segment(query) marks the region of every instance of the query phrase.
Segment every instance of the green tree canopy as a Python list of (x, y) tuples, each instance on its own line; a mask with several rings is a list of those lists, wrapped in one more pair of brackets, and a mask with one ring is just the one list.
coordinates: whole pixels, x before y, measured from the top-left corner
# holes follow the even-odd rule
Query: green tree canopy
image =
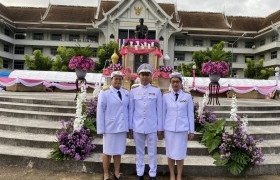
[(103, 70), (105, 63), (107, 59), (111, 59), (111, 57), (114, 52), (115, 49), (116, 51), (116, 53), (120, 56), (118, 49), (118, 43), (114, 42), (115, 41), (111, 41), (107, 44), (104, 44), (99, 47), (98, 47), (97, 51), (97, 55), (99, 59), (99, 61), (100, 62), (96, 63), (95, 67), (95, 71), (97, 72), (101, 72)]
[(248, 67), (244, 68), (245, 77), (253, 79), (267, 79), (271, 76), (272, 76), (274, 72), (274, 67), (268, 68), (263, 67), (264, 59), (260, 59), (257, 63), (256, 60), (255, 60), (248, 58), (246, 60), (247, 66)]
[(177, 66), (177, 71), (181, 73), (184, 77), (192, 77), (192, 66), (195, 64), (193, 63), (188, 64), (182, 63)]
[(193, 60), (195, 63), (197, 67), (197, 71), (196, 72), (197, 76), (205, 76), (201, 73), (202, 65), (203, 63), (209, 61), (227, 61), (230, 59), (231, 55), (231, 53), (223, 50), (224, 46), (224, 42), (222, 41), (219, 43), (214, 45), (212, 49), (208, 48), (205, 50), (195, 51), (192, 56)]
[(33, 70), (45, 70), (47, 71), (51, 69), (52, 68), (52, 64), (51, 57), (43, 54), (40, 50), (35, 50), (32, 57), (29, 55), (28, 54), (24, 55), (26, 66), (27, 64), (28, 69)]

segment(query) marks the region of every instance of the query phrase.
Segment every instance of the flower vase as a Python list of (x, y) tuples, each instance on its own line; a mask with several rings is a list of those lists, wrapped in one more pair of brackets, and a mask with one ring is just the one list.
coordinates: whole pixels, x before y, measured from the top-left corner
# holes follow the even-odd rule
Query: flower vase
[(75, 70), (77, 78), (80, 79), (84, 79), (86, 77), (87, 71), (85, 70), (81, 70), (83, 69), (76, 68)]
[(210, 82), (218, 82), (221, 76), (222, 75), (210, 74), (209, 76)]

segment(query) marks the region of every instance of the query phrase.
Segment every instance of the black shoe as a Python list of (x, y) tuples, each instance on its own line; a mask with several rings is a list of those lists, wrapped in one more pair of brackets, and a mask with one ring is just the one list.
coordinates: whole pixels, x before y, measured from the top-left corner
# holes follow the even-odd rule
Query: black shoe
[(136, 180), (144, 180), (144, 175), (142, 176), (137, 176)]
[(114, 180), (123, 180), (122, 176), (120, 175), (118, 179), (114, 174)]
[(150, 177), (149, 180), (156, 180), (156, 177)]

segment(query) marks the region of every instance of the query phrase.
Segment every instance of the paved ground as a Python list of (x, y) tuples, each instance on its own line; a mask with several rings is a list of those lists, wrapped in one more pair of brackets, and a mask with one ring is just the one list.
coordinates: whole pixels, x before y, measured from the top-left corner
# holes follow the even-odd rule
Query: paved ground
[[(0, 180), (98, 180), (102, 179), (102, 175), (100, 174), (78, 173), (73, 173), (63, 172), (44, 170), (33, 169), (21, 167), (9, 166), (0, 166)], [(280, 180), (280, 176), (263, 176), (255, 177), (257, 176), (253, 177), (220, 177), (216, 178), (194, 177), (186, 177), (183, 179), (188, 180)], [(125, 180), (132, 180), (136, 177), (132, 176), (128, 176), (130, 177), (125, 177)], [(159, 177), (156, 179), (161, 180), (168, 180), (168, 179), (167, 175), (166, 177)]]

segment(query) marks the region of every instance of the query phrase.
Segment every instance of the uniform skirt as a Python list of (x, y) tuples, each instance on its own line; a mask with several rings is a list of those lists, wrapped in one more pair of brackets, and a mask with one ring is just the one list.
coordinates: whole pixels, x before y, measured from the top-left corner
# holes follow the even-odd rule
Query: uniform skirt
[(176, 160), (182, 160), (186, 158), (187, 149), (188, 137), (188, 133), (187, 131), (183, 132), (177, 132), (165, 131), (165, 138), (166, 152), (166, 156), (171, 159)]
[(103, 137), (103, 152), (104, 154), (113, 156), (114, 155), (123, 155), (125, 153), (126, 147), (126, 141), (127, 133), (125, 132), (121, 132), (123, 133), (112, 133), (104, 134)]

